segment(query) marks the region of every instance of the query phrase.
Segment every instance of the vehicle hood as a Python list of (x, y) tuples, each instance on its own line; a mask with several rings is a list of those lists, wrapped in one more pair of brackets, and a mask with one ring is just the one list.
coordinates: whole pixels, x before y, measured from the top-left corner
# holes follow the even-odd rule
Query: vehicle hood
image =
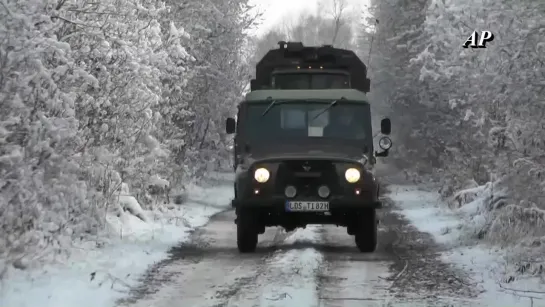
[(331, 158), (348, 159), (358, 161), (367, 156), (362, 149), (355, 146), (342, 145), (338, 144), (333, 145), (315, 144), (275, 144), (252, 148), (248, 156), (251, 160), (274, 159), (280, 159), (284, 158), (288, 159), (307, 158)]

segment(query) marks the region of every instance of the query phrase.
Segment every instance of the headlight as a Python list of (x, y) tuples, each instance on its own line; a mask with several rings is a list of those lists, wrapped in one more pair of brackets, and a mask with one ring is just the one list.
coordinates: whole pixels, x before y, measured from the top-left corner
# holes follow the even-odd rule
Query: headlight
[(260, 168), (255, 171), (254, 176), (255, 180), (260, 183), (264, 183), (268, 181), (270, 177), (270, 173), (267, 169), (263, 168)]
[(354, 168), (350, 168), (346, 170), (345, 175), (346, 180), (350, 183), (355, 183), (355, 182), (359, 181), (361, 175), (359, 171), (356, 169)]

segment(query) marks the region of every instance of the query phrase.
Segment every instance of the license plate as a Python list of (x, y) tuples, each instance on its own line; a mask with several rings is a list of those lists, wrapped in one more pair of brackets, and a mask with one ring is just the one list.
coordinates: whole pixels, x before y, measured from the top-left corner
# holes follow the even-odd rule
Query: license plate
[(285, 207), (286, 211), (288, 212), (292, 212), (296, 211), (301, 212), (325, 212), (329, 211), (329, 202), (317, 201), (287, 201)]

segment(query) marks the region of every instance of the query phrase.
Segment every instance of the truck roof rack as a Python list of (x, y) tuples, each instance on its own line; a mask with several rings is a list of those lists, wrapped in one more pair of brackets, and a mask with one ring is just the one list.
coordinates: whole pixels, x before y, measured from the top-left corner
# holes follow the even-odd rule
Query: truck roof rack
[[(299, 67), (320, 67), (325, 70), (329, 69), (344, 70), (348, 72), (351, 76), (351, 84), (361, 84), (361, 80), (367, 80), (367, 67), (353, 51), (334, 47), (332, 45), (312, 46), (304, 46), (302, 42), (293, 42), (279, 41), (277, 49), (269, 50), (265, 56), (260, 60), (256, 66), (256, 78), (252, 82), (252, 88), (258, 89), (270, 86), (273, 71), (280, 69), (291, 69)], [(369, 88), (363, 88), (359, 90), (369, 93)]]

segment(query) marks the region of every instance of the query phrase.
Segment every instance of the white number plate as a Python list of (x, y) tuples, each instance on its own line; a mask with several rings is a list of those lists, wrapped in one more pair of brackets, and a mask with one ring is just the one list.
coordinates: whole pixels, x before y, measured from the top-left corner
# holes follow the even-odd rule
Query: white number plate
[(298, 211), (301, 212), (325, 212), (329, 211), (329, 202), (317, 201), (287, 201), (285, 206), (285, 210), (288, 212)]

